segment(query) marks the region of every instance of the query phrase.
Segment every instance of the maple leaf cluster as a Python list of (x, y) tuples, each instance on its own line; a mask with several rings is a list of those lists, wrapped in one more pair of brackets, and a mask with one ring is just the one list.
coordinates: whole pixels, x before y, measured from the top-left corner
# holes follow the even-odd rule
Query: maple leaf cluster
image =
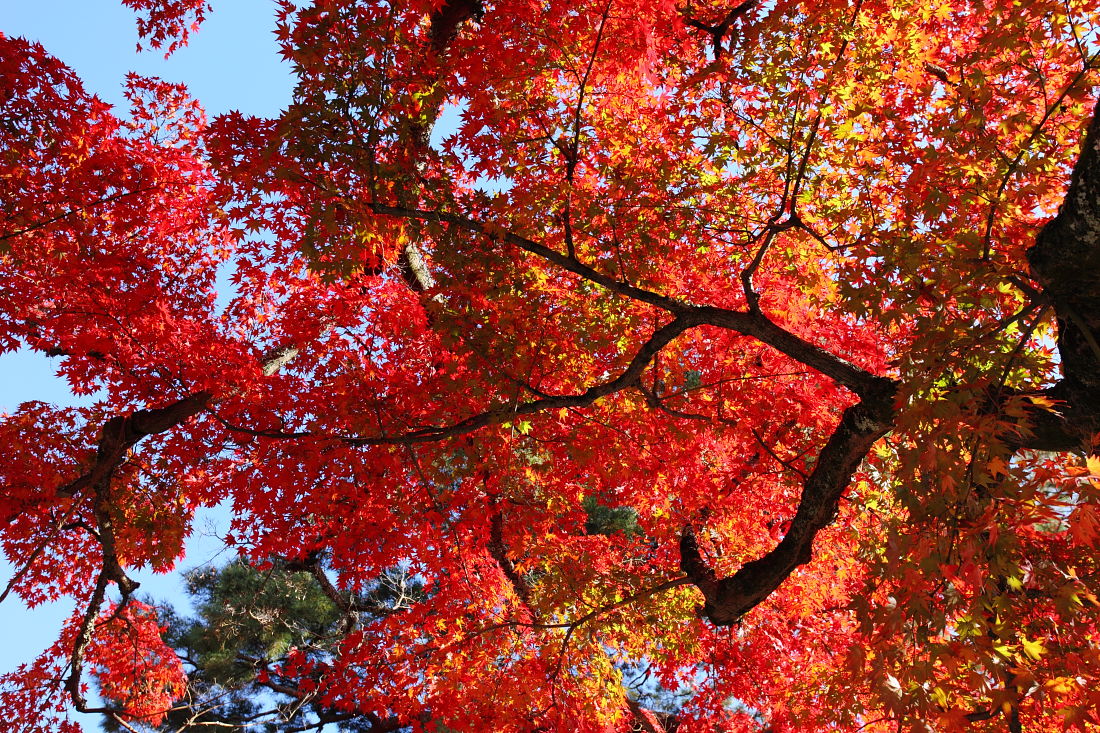
[[(182, 719), (232, 725), (232, 705), (273, 726), (359, 726), (354, 730), (565, 731), (1043, 731), (1099, 727), (1100, 379), (1100, 124), (1092, 116), (1100, 40), (1100, 5), (1093, 0), (935, 2), (528, 0), (279, 1), (277, 38), (298, 79), (291, 106), (273, 120), (230, 113), (209, 121), (183, 86), (130, 75), (126, 110), (110, 109), (40, 45), (0, 35), (0, 345), (61, 357), (61, 375), (94, 405), (72, 410), (30, 401), (0, 422), (0, 543), (16, 572), (1, 593), (31, 606), (66, 595), (78, 602), (56, 645), (0, 682), (0, 708), (30, 729), (78, 730), (72, 711), (100, 713), (115, 726), (166, 730)], [(136, 598), (135, 568), (169, 572), (182, 555), (195, 510), (223, 503), (235, 514), (226, 544), (240, 552), (240, 597), (204, 610), (212, 636), (168, 634), (166, 613)], [(203, 0), (127, 0), (148, 43), (175, 50), (211, 9)], [(325, 618), (313, 626), (259, 590), (269, 582)], [(244, 688), (285, 700), (265, 713), (239, 699)], [(242, 647), (228, 662), (225, 629), (236, 623)]]

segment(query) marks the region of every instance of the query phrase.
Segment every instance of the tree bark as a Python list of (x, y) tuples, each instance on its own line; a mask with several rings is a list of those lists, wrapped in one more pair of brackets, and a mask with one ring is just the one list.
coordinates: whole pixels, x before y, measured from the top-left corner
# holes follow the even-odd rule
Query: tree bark
[[(1066, 196), (1057, 216), (1045, 225), (1027, 254), (1031, 270), (1056, 314), (1058, 335), (1057, 347), (1063, 370), (1063, 380), (1043, 393), (1048, 397), (1061, 403), (1062, 420), (1056, 421), (1063, 434), (1047, 431), (1060, 450), (1089, 448), (1092, 438), (1100, 429), (1100, 259), (1100, 104), (1088, 128)], [(1019, 447), (1045, 448), (1040, 444), (1024, 444)]]
[[(1054, 402), (1054, 409), (1026, 407), (1027, 414), (1017, 433), (1003, 437), (1012, 452), (1023, 450), (1066, 451), (1096, 451), (1095, 439), (1100, 430), (1100, 245), (1100, 103), (1090, 123), (1066, 196), (1057, 216), (1043, 227), (1027, 255), (1032, 272), (1057, 317), (1057, 346), (1064, 376), (1057, 384), (1033, 394)], [(681, 538), (681, 568), (704, 596), (703, 614), (716, 625), (731, 625), (775, 591), (796, 568), (810, 561), (815, 534), (833, 521), (839, 500), (871, 446), (891, 429), (896, 414), (892, 399), (897, 385), (885, 379), (871, 384), (864, 378), (851, 378), (834, 368), (832, 373), (818, 368), (860, 394), (862, 402), (847, 409), (805, 483), (796, 516), (783, 540), (767, 554), (742, 566), (734, 575), (719, 579), (702, 556), (691, 527), (686, 527)], [(990, 409), (1001, 411), (1008, 399), (1019, 399), (1019, 393), (995, 399)]]

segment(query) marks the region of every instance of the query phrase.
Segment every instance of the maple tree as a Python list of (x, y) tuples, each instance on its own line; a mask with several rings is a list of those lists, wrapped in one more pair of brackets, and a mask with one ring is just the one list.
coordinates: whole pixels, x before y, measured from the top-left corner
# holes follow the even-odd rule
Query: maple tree
[[(1095, 730), (1100, 724), (1097, 542), (1100, 538), (1100, 125), (1092, 111), (1100, 46), (1100, 6), (1090, 0), (882, 2), (543, 0), (318, 0), (306, 6), (278, 2), (278, 37), (299, 78), (292, 105), (276, 120), (229, 114), (208, 121), (183, 86), (131, 75), (128, 111), (112, 111), (40, 45), (0, 35), (0, 347), (58, 356), (73, 392), (96, 395), (95, 406), (69, 409), (27, 402), (0, 424), (0, 540), (16, 572), (1, 593), (32, 606), (66, 595), (79, 605), (53, 646), (0, 682), (0, 708), (26, 730), (79, 731), (71, 711), (94, 712), (129, 730), (161, 726), (189, 711), (186, 646), (153, 607), (136, 600), (132, 569), (172, 570), (197, 509), (230, 500), (235, 516), (227, 541), (251, 564), (307, 574), (328, 603), (322, 652), (305, 641), (255, 650), (254, 685), (276, 684), (297, 709), (361, 722), (362, 730), (550, 731)], [(176, 49), (211, 9), (204, 0), (127, 0), (149, 45)], [(420, 590), (384, 612), (362, 600), (397, 573)], [(447, 109), (461, 117), (454, 131), (436, 129)], [(677, 709), (648, 703), (658, 689)]]

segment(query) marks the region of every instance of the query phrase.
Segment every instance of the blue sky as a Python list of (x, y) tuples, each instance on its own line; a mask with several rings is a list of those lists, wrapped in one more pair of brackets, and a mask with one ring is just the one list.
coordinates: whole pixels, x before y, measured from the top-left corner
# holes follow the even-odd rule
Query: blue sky
[[(289, 101), (294, 79), (288, 65), (281, 62), (273, 36), (275, 4), (270, 0), (214, 0), (212, 14), (189, 45), (166, 60), (159, 51), (135, 52), (137, 40), (133, 14), (116, 0), (36, 0), (32, 2), (0, 2), (0, 32), (41, 42), (48, 51), (70, 66), (84, 81), (86, 88), (111, 104), (123, 104), (122, 85), (125, 74), (131, 71), (189, 85), (192, 95), (203, 103), (210, 117), (236, 108), (249, 115), (275, 116)], [(0, 648), (0, 674), (13, 669), (19, 664), (30, 660), (55, 639), (61, 622), (73, 609), (72, 602), (61, 602), (29, 611), (11, 596), (0, 605), (0, 626), (5, 636)], [(58, 404), (81, 404), (55, 372), (59, 362), (25, 352), (0, 354), (0, 413), (10, 411), (26, 400), (40, 400)], [(226, 513), (214, 511), (199, 518), (181, 570), (225, 558), (217, 535)], [(179, 603), (184, 598), (179, 575), (155, 577), (148, 573), (137, 575), (144, 593)], [(0, 584), (6, 584), (14, 568), (0, 560)], [(96, 720), (88, 720), (87, 728), (94, 731)]]

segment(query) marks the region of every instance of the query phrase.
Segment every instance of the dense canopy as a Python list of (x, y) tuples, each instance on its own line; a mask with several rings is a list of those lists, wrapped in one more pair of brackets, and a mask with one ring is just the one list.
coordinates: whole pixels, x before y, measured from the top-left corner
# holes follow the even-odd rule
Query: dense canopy
[[(72, 711), (97, 712), (115, 729), (338, 729), (365, 731), (1100, 731), (1100, 278), (1100, 123), (1092, 117), (1100, 58), (1100, 4), (1094, 0), (659, 0), (277, 0), (279, 42), (298, 79), (292, 103), (277, 119), (205, 114), (184, 86), (130, 75), (127, 110), (108, 107), (42, 46), (0, 33), (0, 348), (58, 356), (73, 392), (96, 396), (91, 408), (26, 402), (0, 422), (0, 541), (16, 573), (1, 591), (6, 604), (74, 597), (78, 609), (43, 655), (0, 680), (0, 710), (20, 730), (79, 731)], [(171, 570), (181, 555), (196, 509), (230, 502), (238, 563), (194, 586), (206, 605), (188, 626), (139, 596), (134, 569)], [(149, 45), (171, 51), (212, 11), (203, 0), (127, 0)]]

